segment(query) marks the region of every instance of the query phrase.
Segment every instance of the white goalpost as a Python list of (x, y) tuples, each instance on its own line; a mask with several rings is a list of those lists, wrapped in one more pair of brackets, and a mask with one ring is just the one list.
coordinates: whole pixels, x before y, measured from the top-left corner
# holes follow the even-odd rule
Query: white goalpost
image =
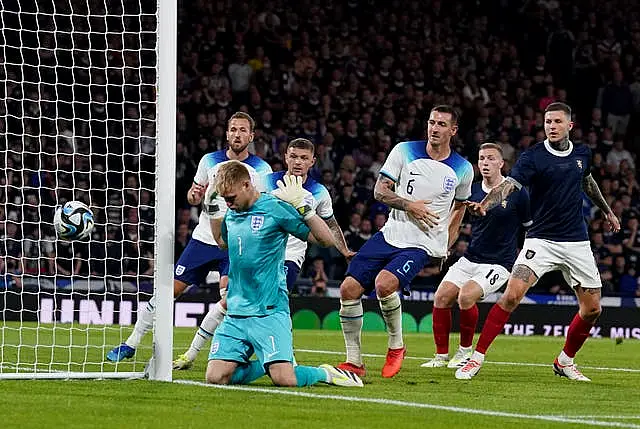
[[(137, 378), (170, 381), (173, 327), (173, 283), (177, 0), (136, 1), (120, 0), (0, 0), (0, 203), (0, 379)], [(57, 238), (52, 224), (54, 208), (70, 200), (82, 201), (92, 209), (96, 223), (89, 240), (65, 241)], [(153, 332), (137, 349), (133, 358), (116, 363), (108, 362), (106, 354), (130, 335), (138, 311), (156, 294), (156, 315)]]

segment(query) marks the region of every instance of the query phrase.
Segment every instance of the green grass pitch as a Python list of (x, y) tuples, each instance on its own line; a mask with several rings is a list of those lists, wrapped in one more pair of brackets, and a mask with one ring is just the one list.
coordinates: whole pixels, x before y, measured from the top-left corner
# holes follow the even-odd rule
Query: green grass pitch
[[(266, 376), (248, 387), (227, 389), (202, 386), (207, 357), (204, 351), (190, 371), (174, 371), (174, 379), (192, 384), (152, 382), (144, 380), (116, 380), (104, 381), (2, 380), (2, 428), (190, 428), (457, 428), (533, 428), (640, 427), (640, 340), (627, 340), (620, 344), (610, 339), (589, 339), (575, 361), (593, 383), (579, 383), (553, 376), (551, 364), (562, 346), (562, 338), (498, 336), (480, 373), (470, 382), (455, 380), (452, 369), (420, 369), (420, 364), (434, 352), (432, 337), (425, 334), (407, 334), (408, 356), (399, 375), (392, 379), (383, 379), (380, 375), (386, 349), (386, 334), (364, 332), (363, 345), (368, 372), (363, 389), (348, 389), (323, 385), (299, 389), (274, 388)], [(20, 348), (20, 363), (54, 370), (113, 369), (113, 365), (101, 363), (105, 352), (132, 328), (92, 329), (89, 338), (90, 347), (83, 347), (87, 340), (86, 330), (79, 326), (59, 325), (54, 335), (51, 329), (25, 330), (19, 335), (16, 324), (4, 323), (1, 330), (3, 371), (8, 371), (8, 363), (17, 361), (18, 349), (9, 344), (42, 345), (37, 348)], [(300, 364), (339, 363), (343, 358), (343, 340), (340, 331), (297, 330), (294, 334), (296, 356)], [(194, 329), (175, 329), (174, 344), (177, 353), (186, 350)], [(137, 364), (126, 363), (119, 369), (140, 371), (150, 352), (148, 339), (140, 350)], [(72, 364), (52, 366), (46, 364), (52, 355), (58, 361)], [(457, 336), (452, 334), (451, 349), (457, 348)]]

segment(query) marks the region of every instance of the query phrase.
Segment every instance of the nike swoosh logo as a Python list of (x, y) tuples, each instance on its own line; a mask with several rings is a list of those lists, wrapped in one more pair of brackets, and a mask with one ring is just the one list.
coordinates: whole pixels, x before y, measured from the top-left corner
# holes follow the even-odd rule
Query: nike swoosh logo
[(421, 175), (419, 173), (415, 173), (411, 171), (410, 170), (410, 175)]

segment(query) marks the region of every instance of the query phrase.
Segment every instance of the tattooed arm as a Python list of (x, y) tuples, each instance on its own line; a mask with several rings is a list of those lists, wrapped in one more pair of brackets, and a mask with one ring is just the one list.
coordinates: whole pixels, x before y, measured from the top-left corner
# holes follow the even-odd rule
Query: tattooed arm
[(607, 203), (592, 175), (590, 174), (584, 177), (582, 183), (584, 192), (595, 205), (605, 214), (605, 218), (609, 225), (611, 231), (616, 232), (620, 231), (620, 225), (619, 221)]
[(607, 203), (592, 175), (588, 174), (585, 178), (584, 176), (582, 183), (584, 192), (595, 205), (603, 211), (603, 213), (607, 214), (611, 212), (611, 209)]
[(428, 209), (426, 205), (432, 201), (420, 200), (412, 201), (402, 197), (394, 191), (395, 186), (395, 182), (384, 175), (380, 175), (376, 183), (374, 190), (374, 198), (379, 201), (394, 209), (406, 211), (409, 216), (416, 220), (423, 229), (428, 229), (436, 225), (439, 216)]
[(334, 237), (335, 241), (335, 246), (337, 249), (345, 258), (350, 259), (355, 253), (348, 249), (348, 248), (343, 232), (334, 216), (330, 216), (332, 217), (325, 219), (325, 222), (329, 228)]
[(493, 188), (480, 203), (466, 202), (465, 204), (472, 214), (480, 216), (486, 215), (486, 212), (497, 206), (511, 194), (522, 187), (518, 182), (508, 177), (501, 183), (501, 184)]
[(395, 187), (395, 182), (386, 176), (380, 175), (375, 185), (374, 192), (374, 198), (392, 208), (405, 211), (411, 202), (407, 199), (401, 197), (394, 191)]

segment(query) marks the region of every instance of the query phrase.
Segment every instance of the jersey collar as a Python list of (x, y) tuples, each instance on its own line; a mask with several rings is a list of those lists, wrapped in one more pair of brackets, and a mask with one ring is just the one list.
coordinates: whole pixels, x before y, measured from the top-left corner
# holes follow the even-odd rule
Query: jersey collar
[[(488, 194), (491, 190), (493, 188), (489, 188), (485, 183), (483, 179), (481, 182), (481, 186), (483, 191), (484, 192)], [(507, 178), (503, 177), (502, 181), (495, 186), (498, 186)]]
[(556, 156), (563, 157), (570, 155), (573, 149), (573, 144), (571, 140), (568, 141), (569, 145), (568, 149), (564, 151), (560, 151), (553, 148), (549, 142), (547, 138), (544, 142), (545, 148), (552, 154)]

